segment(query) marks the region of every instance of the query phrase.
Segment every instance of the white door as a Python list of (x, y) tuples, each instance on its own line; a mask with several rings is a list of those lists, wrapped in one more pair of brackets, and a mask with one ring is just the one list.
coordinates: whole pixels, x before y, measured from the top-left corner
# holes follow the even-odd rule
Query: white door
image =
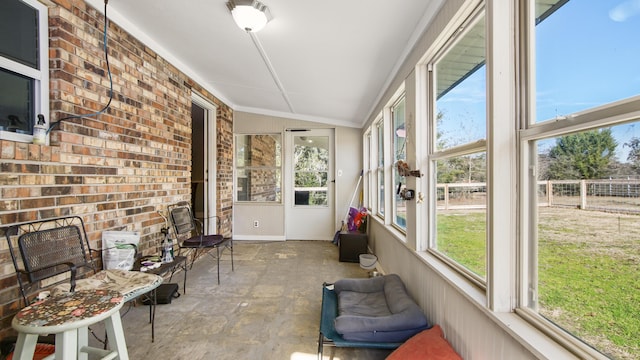
[(285, 163), (286, 181), (285, 190), (286, 214), (286, 240), (331, 240), (336, 232), (334, 218), (334, 187), (335, 183), (333, 175), (334, 149), (334, 129), (315, 129), (302, 131), (292, 131), (287, 133), (286, 153), (287, 159)]

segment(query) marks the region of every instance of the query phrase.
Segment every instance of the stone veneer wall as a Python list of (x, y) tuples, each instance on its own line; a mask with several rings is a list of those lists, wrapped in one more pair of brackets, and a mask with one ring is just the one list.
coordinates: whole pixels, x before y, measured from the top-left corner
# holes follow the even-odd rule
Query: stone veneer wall
[[(233, 195), (233, 141), (232, 110), (150, 49), (110, 21), (108, 32), (109, 58), (114, 84), (114, 98), (107, 112), (96, 117), (90, 117), (62, 122), (59, 128), (51, 132), (51, 145), (36, 145), (10, 141), (0, 141), (0, 226), (43, 218), (71, 215), (83, 216), (92, 248), (100, 248), (102, 230), (141, 231), (141, 252), (155, 254), (163, 221), (157, 211), (166, 212), (167, 204), (191, 200), (191, 93), (196, 91), (217, 106), (217, 213), (223, 220), (223, 232), (230, 236)], [(55, 5), (49, 8), (50, 114), (45, 114), (48, 122), (70, 115), (93, 113), (103, 108), (109, 97), (109, 84), (103, 50), (103, 14), (79, 0), (52, 0)], [(3, 231), (0, 230), (0, 332), (0, 339), (11, 332), (10, 322), (14, 313), (22, 306), (14, 272)]]

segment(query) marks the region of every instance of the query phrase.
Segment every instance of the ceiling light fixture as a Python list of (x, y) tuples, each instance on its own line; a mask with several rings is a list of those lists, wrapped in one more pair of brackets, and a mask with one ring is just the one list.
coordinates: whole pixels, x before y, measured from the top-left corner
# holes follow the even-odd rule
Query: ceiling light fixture
[(262, 29), (270, 19), (270, 16), (268, 8), (260, 2), (255, 0), (229, 0), (226, 4), (231, 13), (236, 24), (243, 30), (250, 32), (256, 32)]

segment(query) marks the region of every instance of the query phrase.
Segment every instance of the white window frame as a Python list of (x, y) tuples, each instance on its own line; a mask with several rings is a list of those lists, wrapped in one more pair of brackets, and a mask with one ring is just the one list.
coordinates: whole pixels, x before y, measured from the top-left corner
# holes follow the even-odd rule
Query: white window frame
[(518, 281), (516, 313), (569, 350), (581, 358), (608, 359), (604, 355), (544, 318), (534, 310), (537, 302), (537, 225), (537, 148), (534, 143), (538, 140), (558, 137), (572, 133), (604, 128), (640, 120), (640, 95), (601, 105), (574, 113), (556, 121), (544, 121), (536, 123), (535, 108), (536, 100), (534, 79), (536, 78), (535, 59), (535, 23), (534, 16), (529, 15), (535, 13), (535, 1), (522, 0), (523, 14), (521, 19), (523, 32), (520, 36), (521, 52), (519, 68), (520, 76), (528, 85), (520, 96), (522, 103), (524, 118), (520, 120), (518, 146), (520, 155), (518, 160), (520, 164), (518, 178), (520, 191), (518, 200), (521, 205), (518, 219), (520, 230), (518, 261)]
[[(49, 69), (48, 65), (49, 61), (48, 55), (49, 47), (48, 24), (48, 8), (43, 4), (35, 0), (18, 0), (37, 10), (38, 18), (38, 45), (39, 49), (38, 60), (38, 69), (32, 68), (0, 55), (0, 68), (5, 69), (34, 80), (34, 114), (44, 114), (47, 130), (50, 124), (49, 101)], [(10, 140), (20, 142), (32, 142), (33, 138), (33, 134), (20, 134), (7, 131), (0, 131), (0, 140)], [(30, 121), (34, 121), (37, 119), (26, 119)], [(46, 141), (48, 142), (48, 136)]]
[[(384, 115), (374, 122), (373, 128), (375, 136), (375, 173), (375, 215), (384, 220), (387, 212), (386, 208), (389, 202), (385, 200), (388, 192), (385, 171), (385, 159), (386, 149), (385, 149), (387, 141), (385, 141), (385, 128)], [(384, 192), (381, 196), (380, 192), (380, 179), (382, 179), (382, 184), (384, 188)], [(384, 157), (380, 160), (380, 154)], [(382, 139), (382, 144), (380, 144), (380, 139)]]
[[(234, 154), (234, 164), (233, 169), (234, 173), (233, 177), (234, 185), (234, 203), (245, 204), (283, 204), (283, 176), (284, 168), (283, 154), (284, 150), (283, 137), (282, 133), (234, 133), (234, 140), (233, 148)], [(280, 165), (266, 166), (238, 166), (237, 159), (235, 158), (238, 150), (237, 147), (238, 145), (237, 136), (278, 136), (280, 143)], [(278, 185), (280, 189), (280, 199), (271, 201), (263, 200), (260, 201), (256, 200), (239, 200), (238, 197), (237, 186), (239, 177), (238, 173), (242, 170), (250, 171), (255, 170), (263, 170), (280, 171), (280, 181)]]
[[(436, 93), (433, 89), (437, 86), (436, 77), (436, 64), (463, 38), (468, 30), (472, 29), (475, 23), (484, 15), (486, 21), (486, 12), (483, 5), (478, 5), (475, 9), (471, 7), (465, 17), (461, 18), (461, 24), (454, 29), (448, 41), (444, 42), (440, 48), (425, 63), (427, 70), (427, 91), (428, 97), (427, 106), (429, 110), (427, 117), (430, 130), (429, 135), (431, 140), (427, 151), (428, 175), (428, 211), (426, 215), (429, 226), (426, 245), (424, 250), (448, 265), (472, 283), (482, 289), (486, 289), (490, 273), (489, 255), (486, 260), (487, 266), (486, 270), (487, 274), (485, 279), (474, 273), (459, 263), (437, 250), (436, 244), (437, 214), (437, 183), (436, 164), (438, 160), (448, 159), (471, 154), (485, 153), (487, 163), (490, 156), (487, 140), (484, 139), (451, 147), (438, 151), (436, 138), (437, 134), (436, 127), (437, 116)], [(487, 227), (489, 227), (489, 219), (491, 211), (490, 203), (488, 201), (486, 207)], [(485, 239), (487, 251), (490, 246), (488, 233)], [(490, 97), (489, 86), (487, 86), (487, 103)], [(491, 186), (487, 182), (487, 192)]]
[(372, 210), (372, 196), (371, 191), (372, 187), (371, 180), (373, 177), (372, 171), (373, 167), (372, 156), (372, 147), (373, 143), (371, 126), (363, 135), (363, 178), (362, 182), (363, 196), (363, 206), (371, 212)]
[[(406, 130), (407, 123), (406, 114), (407, 111), (406, 106), (406, 96), (403, 88), (399, 90), (400, 94), (394, 98), (389, 107), (389, 114), (390, 140), (390, 153), (389, 155), (390, 163), (391, 189), (392, 191), (389, 196), (391, 209), (391, 226), (392, 226), (406, 236), (406, 231), (407, 223), (404, 228), (397, 223), (397, 198), (396, 194), (397, 190), (396, 186), (395, 177), (397, 172), (395, 151), (396, 135), (394, 127), (394, 121), (395, 115), (394, 110), (401, 101), (405, 101), (405, 132)], [(406, 148), (406, 137), (405, 139), (405, 157), (404, 161), (407, 161), (406, 156), (407, 149)], [(406, 177), (405, 179), (405, 186), (406, 184)]]

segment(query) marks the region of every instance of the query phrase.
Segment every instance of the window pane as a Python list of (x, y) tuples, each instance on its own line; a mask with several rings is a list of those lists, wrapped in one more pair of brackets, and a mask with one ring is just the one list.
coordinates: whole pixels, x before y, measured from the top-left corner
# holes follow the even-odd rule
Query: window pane
[(538, 180), (538, 214), (536, 250), (537, 254), (537, 285), (537, 302), (531, 305), (535, 311), (612, 358), (627, 359), (640, 358), (640, 289), (640, 192), (640, 134), (637, 130), (640, 122), (582, 132), (537, 142)]
[(264, 135), (236, 135), (236, 167), (279, 167), (281, 163), (281, 148), (280, 135), (274, 134), (268, 134)]
[(300, 171), (295, 171), (295, 187), (303, 188), (322, 187), (326, 188), (328, 176), (327, 172), (322, 172)]
[(34, 80), (11, 72), (0, 69), (0, 130), (25, 134), (32, 134), (33, 123), (35, 119), (34, 110)]
[(485, 57), (485, 25), (483, 16), (472, 27), (435, 65), (436, 93), (436, 98), (438, 150), (456, 146), (486, 138), (486, 80)]
[(294, 196), (294, 204), (297, 206), (327, 206), (328, 202), (326, 190), (300, 190), (296, 189)]
[(258, 135), (236, 135), (235, 140), (236, 186), (236, 201), (277, 202), (281, 202), (281, 150), (280, 135), (275, 134), (262, 134)]
[(398, 174), (395, 167), (393, 173), (395, 178), (394, 181), (394, 192), (393, 201), (394, 199), (393, 207), (394, 215), (393, 220), (394, 224), (398, 225), (401, 229), (406, 229), (406, 222), (407, 214), (406, 205), (407, 201), (402, 198), (401, 194), (402, 190), (406, 189), (406, 179)]
[(371, 200), (372, 198), (371, 193), (372, 185), (370, 181), (372, 176), (371, 161), (372, 152), (371, 149), (372, 143), (371, 136), (370, 132), (366, 134), (364, 141), (364, 152), (363, 163), (365, 167), (365, 170), (363, 174), (363, 194), (364, 198), (363, 201), (364, 205), (367, 209), (371, 209)]
[(279, 169), (239, 169), (236, 176), (237, 182), (237, 201), (275, 202), (279, 202), (281, 198), (280, 186), (281, 180), (281, 174)]
[(377, 152), (377, 163), (378, 167), (383, 167), (384, 165), (384, 131), (382, 122), (377, 125), (377, 143), (378, 147)]
[(2, 0), (0, 3), (0, 56), (6, 57), (20, 63), (39, 70), (38, 52), (38, 11), (21, 1), (17, 0)]
[(406, 202), (401, 195), (402, 190), (406, 188), (406, 179), (398, 174), (397, 167), (398, 160), (404, 161), (406, 157), (406, 143), (405, 114), (405, 100), (403, 97), (398, 103), (393, 106), (392, 111), (392, 115), (393, 141), (392, 146), (393, 152), (392, 156), (393, 160), (392, 172), (394, 177), (394, 181), (393, 211), (393, 223), (406, 230)]
[(377, 172), (377, 176), (378, 198), (378, 213), (379, 215), (384, 216), (385, 212), (385, 200), (384, 193), (385, 195), (384, 186), (384, 173), (381, 169)]
[(481, 153), (435, 161), (438, 183), (436, 214), (436, 238), (435, 249), (482, 278), (486, 277), (486, 153)]
[(637, 38), (640, 20), (637, 1), (568, 1), (558, 8), (550, 6), (549, 1), (537, 0), (536, 7), (537, 25), (535, 29), (536, 42), (535, 46), (536, 102), (536, 122), (551, 120), (583, 110), (640, 94), (638, 79), (640, 79), (640, 68), (637, 63), (640, 58), (640, 43)]
[(380, 216), (384, 217), (385, 213), (385, 209), (384, 168), (384, 129), (383, 122), (381, 121), (376, 124), (377, 142), (377, 174), (376, 178), (377, 188), (377, 212)]
[(327, 204), (329, 153), (329, 137), (325, 136), (294, 136), (294, 195), (295, 205), (326, 206)]

